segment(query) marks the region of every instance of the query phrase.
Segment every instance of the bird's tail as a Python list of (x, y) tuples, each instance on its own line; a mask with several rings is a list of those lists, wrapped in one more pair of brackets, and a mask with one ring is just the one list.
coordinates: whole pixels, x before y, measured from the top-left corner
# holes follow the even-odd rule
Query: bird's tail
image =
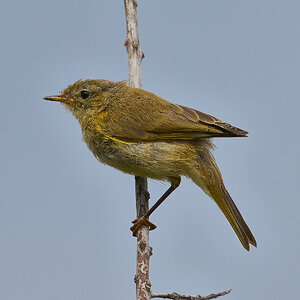
[(245, 249), (249, 251), (249, 243), (256, 247), (257, 245), (256, 241), (248, 226), (244, 220), (241, 214), (223, 184), (222, 187), (222, 195), (218, 197), (214, 197), (214, 199), (232, 227), (240, 241)]
[(221, 174), (212, 155), (209, 151), (205, 151), (199, 155), (198, 164), (197, 166), (188, 176), (199, 186), (211, 197), (212, 197), (225, 216), (235, 232), (240, 241), (245, 249), (249, 251), (249, 245), (251, 244), (256, 247), (257, 245), (256, 241), (254, 237), (239, 211), (225, 187), (222, 178)]

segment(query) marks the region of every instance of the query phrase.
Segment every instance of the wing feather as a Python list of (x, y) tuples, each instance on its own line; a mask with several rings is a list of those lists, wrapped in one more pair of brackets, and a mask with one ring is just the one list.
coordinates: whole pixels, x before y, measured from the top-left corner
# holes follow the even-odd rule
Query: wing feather
[(118, 111), (121, 115), (120, 119), (111, 118), (107, 118), (105, 129), (107, 133), (124, 141), (135, 141), (174, 140), (196, 140), (200, 138), (227, 137), (240, 137), (247, 136), (247, 132), (222, 121), (217, 118), (194, 109), (179, 105), (173, 104), (166, 100), (152, 93), (139, 89), (127, 87), (125, 91), (123, 85), (123, 97), (111, 107), (110, 112)]

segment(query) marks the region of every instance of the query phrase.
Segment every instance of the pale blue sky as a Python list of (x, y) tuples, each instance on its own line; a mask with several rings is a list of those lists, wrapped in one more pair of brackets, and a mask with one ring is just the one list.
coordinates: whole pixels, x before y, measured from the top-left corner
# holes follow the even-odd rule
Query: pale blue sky
[[(249, 131), (249, 138), (215, 140), (217, 147), (214, 153), (223, 175), (226, 186), (257, 239), (258, 248), (245, 251), (227, 222), (214, 203), (196, 186), (189, 180), (183, 180), (181, 186), (150, 219), (159, 227), (150, 234), (154, 254), (151, 259), (151, 278), (153, 292), (173, 292), (204, 295), (232, 288), (232, 293), (223, 299), (241, 300), (264, 299), (296, 299), (300, 292), (300, 239), (299, 160), (300, 147), (299, 134), (300, 58), (300, 2), (290, 0), (205, 0), (199, 1), (139, 0), (139, 27), (141, 44), (146, 57), (142, 65), (143, 87), (173, 102), (193, 107)], [(60, 104), (42, 101), (42, 97), (55, 94), (80, 78), (103, 78), (117, 81), (128, 78), (127, 54), (123, 45), (126, 33), (123, 0), (73, 1), (11, 0), (2, 2), (0, 11), (1, 59), (0, 75), (2, 95), (0, 117), (1, 134), (0, 205), (0, 300), (33, 300), (134, 299), (135, 250), (136, 244), (129, 230), (135, 215), (134, 178), (99, 164), (81, 140), (81, 132), (76, 120)], [(164, 192), (168, 185), (150, 180), (151, 203)]]

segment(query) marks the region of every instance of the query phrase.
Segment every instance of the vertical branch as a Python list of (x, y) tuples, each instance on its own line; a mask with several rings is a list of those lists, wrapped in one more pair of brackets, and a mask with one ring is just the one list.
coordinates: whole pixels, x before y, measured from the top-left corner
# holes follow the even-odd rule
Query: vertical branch
[(128, 55), (129, 77), (129, 85), (138, 88), (142, 88), (141, 72), (141, 68), (140, 68), (142, 60), (144, 56), (140, 46), (138, 31), (137, 14), (137, 4), (136, 0), (124, 0), (125, 8), (126, 22), (127, 30), (127, 34), (125, 44), (127, 51)]
[[(137, 4), (136, 0), (124, 0), (127, 30), (127, 35), (125, 45), (128, 55), (129, 77), (129, 85), (133, 87), (140, 88), (142, 87), (141, 76), (141, 63), (144, 56), (140, 47), (138, 31), (137, 14)], [(149, 228), (146, 226), (142, 226), (137, 233), (137, 265), (135, 278), (136, 288), (136, 300), (151, 300), (151, 284), (149, 278), (149, 264), (151, 252), (149, 244)], [(136, 200), (137, 218), (141, 217), (147, 213), (149, 209), (148, 202), (149, 198), (149, 194), (147, 190), (147, 179), (139, 177), (135, 177)]]

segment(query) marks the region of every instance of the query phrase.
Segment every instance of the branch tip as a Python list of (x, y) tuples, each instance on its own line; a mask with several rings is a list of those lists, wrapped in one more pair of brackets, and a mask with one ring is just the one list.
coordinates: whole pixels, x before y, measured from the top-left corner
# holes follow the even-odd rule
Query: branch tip
[(152, 294), (151, 297), (152, 298), (173, 299), (171, 300), (206, 300), (215, 299), (221, 296), (224, 296), (230, 293), (231, 292), (231, 288), (230, 290), (225, 291), (215, 294), (211, 294), (207, 296), (203, 296), (205, 297), (199, 295), (193, 296), (181, 295), (175, 292), (174, 292), (171, 294)]

